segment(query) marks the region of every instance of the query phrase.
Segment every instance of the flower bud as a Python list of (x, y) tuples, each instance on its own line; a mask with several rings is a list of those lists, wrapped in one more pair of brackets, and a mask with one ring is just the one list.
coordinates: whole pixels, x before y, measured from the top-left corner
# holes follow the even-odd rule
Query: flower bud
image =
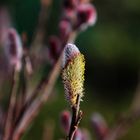
[(7, 36), (5, 42), (5, 47), (6, 53), (10, 63), (10, 65), (14, 66), (14, 67), (18, 72), (21, 68), (21, 60), (23, 53), (22, 49), (22, 45), (21, 40), (18, 34), (15, 29), (11, 28), (7, 30)]
[(74, 140), (91, 140), (91, 137), (88, 130), (84, 128), (80, 129), (78, 128), (74, 136)]
[(102, 116), (98, 113), (94, 113), (92, 117), (92, 121), (91, 119), (92, 123), (92, 125), (95, 131), (96, 135), (98, 139), (99, 140), (103, 140), (108, 133), (108, 127), (106, 122)]
[(70, 21), (66, 19), (62, 19), (59, 24), (60, 36), (61, 40), (65, 41), (66, 39), (67, 41), (67, 37), (68, 38), (71, 31), (72, 30), (71, 27)]
[(83, 136), (81, 129), (77, 129), (75, 135), (74, 136), (74, 140), (82, 140)]
[(70, 112), (65, 110), (65, 111), (62, 112), (60, 117), (61, 125), (62, 128), (65, 134), (68, 134), (70, 127), (70, 122), (71, 116)]
[(49, 46), (48, 53), (49, 61), (53, 63), (56, 61), (60, 53), (61, 49), (61, 44), (59, 38), (55, 36), (51, 36), (49, 39)]
[(83, 130), (82, 128), (82, 136), (83, 134), (82, 139), (83, 140), (91, 140), (91, 136), (88, 130), (84, 128)]
[(62, 76), (65, 92), (66, 99), (70, 104), (71, 106), (75, 106), (77, 101), (77, 97), (79, 96), (81, 101), (83, 96), (83, 88), (84, 80), (85, 62), (84, 57), (80, 52), (79, 50), (75, 45), (71, 44), (67, 44), (65, 48), (64, 47), (63, 58), (63, 62), (62, 66), (63, 68), (62, 72)]
[(77, 27), (79, 27), (83, 29), (84, 29), (88, 26), (91, 26), (95, 24), (97, 19), (97, 14), (96, 10), (94, 6), (90, 4), (80, 4), (77, 8), (77, 19), (78, 17), (77, 21), (78, 19), (77, 23)]
[(64, 10), (63, 14), (64, 16), (69, 18), (73, 19), (73, 16), (74, 18), (76, 14), (76, 10), (78, 3), (79, 5), (79, 0), (64, 0), (63, 3), (63, 12)]

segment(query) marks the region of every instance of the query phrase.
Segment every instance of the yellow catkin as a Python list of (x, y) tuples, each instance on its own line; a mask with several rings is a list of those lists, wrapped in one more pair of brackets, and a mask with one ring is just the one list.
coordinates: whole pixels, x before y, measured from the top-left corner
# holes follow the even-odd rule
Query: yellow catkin
[(85, 62), (84, 55), (83, 55), (79, 53), (80, 54), (75, 55), (75, 57), (71, 58), (73, 59), (69, 61), (65, 67), (62, 72), (62, 77), (64, 85), (66, 98), (71, 105), (72, 106), (76, 105), (77, 96), (79, 95), (81, 100), (82, 96), (83, 98), (83, 91), (84, 87), (83, 89), (84, 78), (85, 66)]

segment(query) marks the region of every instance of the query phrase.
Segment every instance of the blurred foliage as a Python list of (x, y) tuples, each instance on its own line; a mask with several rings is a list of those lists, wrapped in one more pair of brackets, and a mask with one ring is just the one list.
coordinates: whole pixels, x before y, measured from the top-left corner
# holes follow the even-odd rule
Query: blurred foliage
[[(98, 111), (104, 115), (110, 125), (112, 125), (115, 119), (118, 114), (124, 111), (128, 111), (130, 105), (138, 82), (138, 73), (140, 69), (140, 4), (140, 0), (103, 0), (97, 0), (93, 2), (98, 12), (98, 17), (97, 24), (93, 27), (91, 27), (84, 32), (80, 33), (76, 41), (76, 45), (80, 48), (81, 52), (85, 54), (86, 60), (86, 74), (85, 97), (82, 106), (84, 113), (84, 117), (81, 124), (80, 123), (81, 127), (88, 127), (93, 134), (93, 132), (90, 126), (90, 117), (93, 111)], [(26, 140), (32, 139), (37, 140), (42, 139), (44, 124), (51, 119), (55, 119), (55, 135), (54, 139), (58, 139), (64, 137), (60, 129), (59, 118), (60, 112), (64, 109), (68, 107), (64, 99), (63, 87), (60, 78), (56, 86), (55, 97), (50, 97), (52, 98), (52, 102), (47, 103), (31, 127), (27, 132), (23, 139)], [(40, 0), (1, 0), (0, 4), (4, 4), (8, 6), (13, 20), (13, 25), (17, 28), (20, 33), (27, 32), (29, 39), (29, 43), (32, 41), (35, 30), (36, 25), (37, 25), (40, 7)], [(60, 17), (61, 9), (61, 1), (54, 0), (53, 4), (50, 11), (49, 22), (46, 28), (48, 35), (53, 34), (57, 34), (58, 31), (57, 26)], [(139, 133), (140, 129), (140, 122), (139, 122), (131, 128), (129, 132), (122, 140), (140, 140), (140, 135)]]

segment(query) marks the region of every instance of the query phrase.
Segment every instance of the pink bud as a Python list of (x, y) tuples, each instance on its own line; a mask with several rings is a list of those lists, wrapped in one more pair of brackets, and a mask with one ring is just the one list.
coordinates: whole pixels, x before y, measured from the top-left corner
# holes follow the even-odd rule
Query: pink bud
[(95, 131), (96, 135), (98, 139), (99, 140), (103, 140), (108, 133), (109, 130), (106, 122), (102, 116), (98, 113), (94, 113), (92, 117), (92, 121), (91, 119), (92, 123), (92, 125)]
[(22, 48), (21, 40), (18, 34), (15, 29), (11, 28), (7, 30), (7, 36), (5, 42), (5, 47), (6, 53), (8, 57), (10, 64), (10, 65), (14, 66), (17, 71), (19, 71), (21, 68), (21, 59), (23, 54), (22, 49)]
[(78, 128), (74, 136), (74, 140), (91, 140), (91, 138), (88, 130), (83, 128), (81, 129)]
[(72, 30), (71, 27), (70, 21), (67, 19), (62, 19), (59, 24), (60, 36), (61, 40), (65, 41), (66, 39), (67, 41), (67, 37), (68, 38), (71, 31)]
[(94, 6), (90, 4), (80, 4), (77, 8), (77, 16), (78, 20), (77, 27), (82, 26), (82, 28), (86, 28), (87, 26), (91, 26), (95, 24), (97, 19), (97, 14), (96, 10)]
[(81, 129), (77, 129), (74, 136), (74, 140), (82, 140), (83, 135)]
[(79, 4), (79, 0), (64, 0), (63, 4), (63, 8), (64, 12), (63, 13), (64, 17), (66, 17), (72, 19), (75, 17), (76, 13), (77, 5)]
[(70, 122), (71, 116), (70, 112), (65, 110), (65, 111), (62, 112), (60, 117), (61, 121), (60, 119), (61, 123), (61, 126), (63, 130), (66, 134), (68, 134), (70, 126)]
[(49, 44), (50, 48), (49, 46), (48, 53), (49, 61), (53, 63), (55, 62), (59, 55), (61, 50), (61, 43), (58, 37), (54, 36), (51, 36), (49, 39)]

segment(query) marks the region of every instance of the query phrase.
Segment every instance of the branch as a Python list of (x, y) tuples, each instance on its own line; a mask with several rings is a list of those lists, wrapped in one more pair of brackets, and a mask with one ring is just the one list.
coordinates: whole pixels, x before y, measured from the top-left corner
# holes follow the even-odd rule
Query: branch
[(68, 138), (67, 136), (66, 140), (73, 140), (74, 139), (74, 135), (82, 118), (82, 111), (78, 110), (80, 109), (80, 96), (77, 96), (77, 102), (76, 106), (73, 106), (72, 109), (72, 119), (69, 133)]
[(13, 121), (14, 117), (13, 119), (14, 115), (13, 117), (14, 114), (16, 101), (16, 96), (18, 88), (19, 74), (19, 72), (14, 69), (13, 72), (12, 86), (10, 98), (9, 109), (8, 107), (7, 118), (5, 123), (4, 132), (4, 136), (3, 140), (9, 140), (10, 138), (11, 133), (12, 131)]
[(57, 78), (60, 72), (61, 64), (60, 66), (61, 62), (61, 55), (58, 60), (54, 66), (52, 70), (48, 79), (47, 81), (46, 79), (44, 84), (42, 84), (41, 90), (38, 91), (40, 96), (37, 97), (25, 111), (22, 117), (16, 127), (13, 135), (13, 140), (18, 140), (20, 139), (22, 135), (25, 131), (28, 126), (37, 115), (44, 103), (47, 101), (48, 97), (50, 94), (53, 88)]

